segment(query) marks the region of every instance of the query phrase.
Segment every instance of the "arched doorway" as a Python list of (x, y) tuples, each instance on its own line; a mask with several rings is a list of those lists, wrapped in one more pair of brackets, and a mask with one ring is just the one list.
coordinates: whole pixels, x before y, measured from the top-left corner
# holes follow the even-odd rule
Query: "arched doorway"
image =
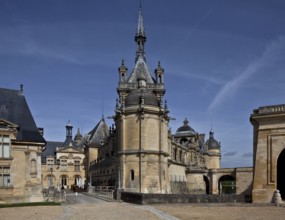
[(81, 186), (83, 185), (82, 180), (80, 176), (76, 175), (74, 178), (74, 186), (82, 187)]
[(61, 176), (61, 186), (65, 188), (67, 187), (67, 185), (68, 177), (66, 175), (62, 175), (64, 176)]
[(219, 180), (219, 194), (235, 194), (236, 192), (236, 181), (234, 177), (230, 175), (226, 175), (222, 176)]
[(208, 177), (204, 176), (203, 175), (203, 179), (205, 184), (206, 194), (209, 194), (209, 185), (210, 185)]
[(277, 188), (280, 192), (281, 196), (284, 201), (285, 197), (285, 148), (280, 154), (278, 158), (277, 165)]

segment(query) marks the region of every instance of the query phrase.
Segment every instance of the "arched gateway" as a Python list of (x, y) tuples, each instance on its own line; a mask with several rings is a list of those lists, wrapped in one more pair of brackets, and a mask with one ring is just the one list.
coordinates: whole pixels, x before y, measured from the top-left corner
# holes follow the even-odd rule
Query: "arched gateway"
[(278, 158), (277, 165), (277, 189), (280, 191), (282, 199), (284, 200), (285, 198), (285, 148), (280, 154)]

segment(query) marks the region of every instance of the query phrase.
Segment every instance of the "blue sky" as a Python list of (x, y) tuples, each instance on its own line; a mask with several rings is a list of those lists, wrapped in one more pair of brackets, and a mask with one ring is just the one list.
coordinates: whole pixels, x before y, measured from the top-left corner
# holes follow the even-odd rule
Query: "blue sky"
[[(142, 5), (145, 31), (147, 36), (146, 53), (147, 62), (151, 70), (155, 69), (159, 60), (165, 71), (166, 96), (171, 116), (177, 118), (169, 123), (173, 133), (181, 125), (186, 116), (191, 125), (197, 132), (208, 134), (212, 126), (217, 140), (222, 142), (222, 167), (252, 166), (252, 126), (248, 120), (252, 111), (260, 106), (280, 104), (284, 103), (285, 60), (285, 0), (143, 0)], [(24, 93), (38, 126), (45, 129), (46, 140), (64, 141), (65, 137), (65, 126), (70, 119), (74, 127), (73, 135), (79, 127), (85, 133), (89, 132), (101, 118), (103, 106), (104, 116), (112, 116), (114, 112), (118, 74), (117, 70), (123, 58), (130, 72), (134, 65), (136, 47), (134, 37), (137, 25), (139, 0), (47, 0), (43, 1), (33, 0), (0, 0), (0, 87), (5, 88), (18, 89), (20, 84), (24, 84)], [(112, 124), (112, 120), (107, 120), (108, 125)]]

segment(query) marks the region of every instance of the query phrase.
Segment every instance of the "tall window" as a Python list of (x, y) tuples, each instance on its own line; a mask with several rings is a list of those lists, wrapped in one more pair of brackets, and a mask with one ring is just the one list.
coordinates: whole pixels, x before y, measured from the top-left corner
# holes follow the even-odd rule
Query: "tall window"
[(80, 161), (74, 161), (74, 170), (76, 171), (80, 171)]
[(62, 186), (66, 186), (67, 185), (67, 181), (68, 177), (66, 176), (62, 176), (61, 178), (61, 182)]
[(60, 169), (63, 170), (67, 170), (67, 160), (60, 160)]
[(53, 168), (54, 163), (54, 159), (52, 158), (48, 158), (46, 159), (47, 163), (46, 162), (48, 170), (52, 170), (50, 169)]
[(0, 166), (0, 188), (4, 188), (9, 187), (11, 186), (10, 171), (10, 167), (8, 167)]
[(37, 170), (36, 161), (37, 160), (33, 159), (31, 161), (30, 174), (32, 175), (36, 175), (37, 174)]
[(134, 170), (131, 170), (131, 180), (134, 181)]
[(8, 135), (0, 135), (0, 158), (9, 158), (10, 156), (10, 139)]

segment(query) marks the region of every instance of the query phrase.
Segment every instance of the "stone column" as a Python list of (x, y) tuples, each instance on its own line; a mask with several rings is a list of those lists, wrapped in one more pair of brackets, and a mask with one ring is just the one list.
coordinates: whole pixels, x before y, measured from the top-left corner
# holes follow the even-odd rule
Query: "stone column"
[(215, 169), (211, 169), (210, 172), (210, 194), (219, 194), (219, 185), (217, 175), (217, 170)]

